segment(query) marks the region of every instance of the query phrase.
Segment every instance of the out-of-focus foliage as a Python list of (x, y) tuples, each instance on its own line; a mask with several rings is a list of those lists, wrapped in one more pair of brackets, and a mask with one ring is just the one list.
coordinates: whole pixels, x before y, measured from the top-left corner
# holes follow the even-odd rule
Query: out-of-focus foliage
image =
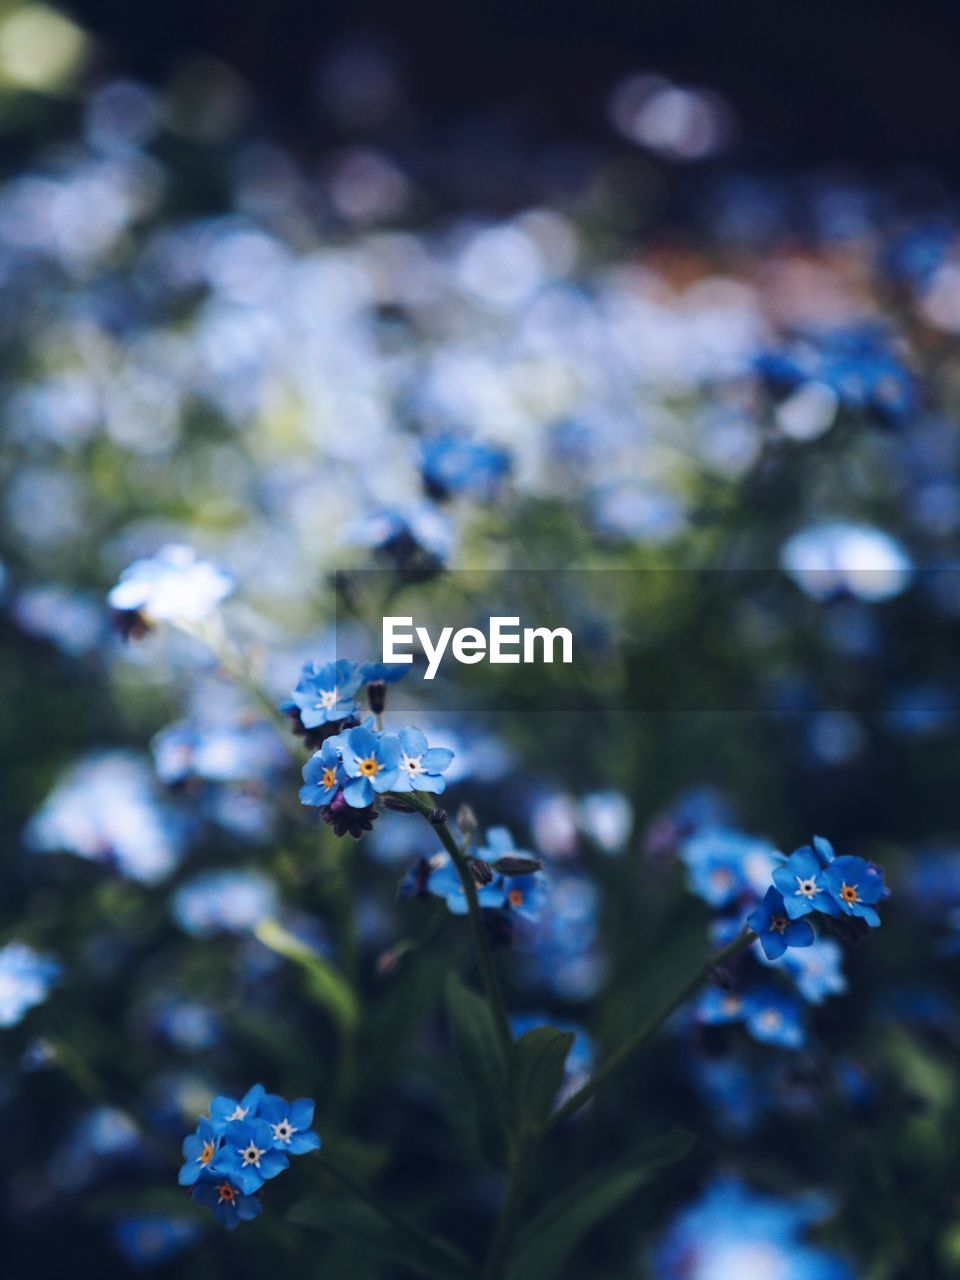
[[(947, 205), (917, 208), (878, 184), (754, 178), (718, 162), (680, 213), (681, 166), (721, 155), (736, 133), (726, 103), (647, 76), (611, 88), (609, 147), (544, 158), (541, 200), (505, 216), (466, 206), (411, 137), (297, 157), (263, 135), (247, 88), (229, 68), (193, 65), (160, 90), (97, 72), (91, 40), (56, 11), (31, 3), (0, 14), (0, 109), (24, 154), (0, 186), (0, 336), (4, 429), (0, 482), (3, 900), (0, 916), (4, 1260), (12, 1276), (127, 1275), (132, 1264), (182, 1276), (401, 1276), (350, 1238), (337, 1188), (309, 1158), (271, 1188), (263, 1215), (227, 1238), (174, 1186), (181, 1140), (211, 1099), (264, 1079), (272, 1093), (315, 1098), (323, 1144), (358, 1181), (474, 1255), (487, 1241), (501, 1188), (482, 1163), (472, 1109), (452, 1048), (442, 993), (450, 967), (471, 967), (467, 930), (437, 892), (396, 902), (398, 882), (440, 846), (412, 815), (384, 812), (356, 845), (297, 804), (304, 744), (275, 706), (291, 694), (304, 661), (378, 657), (381, 612), (450, 620), (510, 596), (573, 629), (590, 660), (575, 667), (445, 667), (437, 682), (389, 688), (388, 712), (455, 750), (443, 803), (471, 803), (485, 834), (502, 826), (547, 864), (548, 906), (497, 958), (520, 1029), (545, 1020), (575, 1034), (567, 1092), (688, 974), (717, 911), (764, 894), (775, 858), (824, 833), (840, 853), (882, 862), (894, 893), (879, 934), (841, 953), (830, 936), (766, 969), (751, 952), (729, 992), (712, 986), (565, 1132), (542, 1171), (541, 1205), (598, 1169), (616, 1170), (624, 1206), (595, 1231), (586, 1185), (565, 1275), (907, 1280), (960, 1267), (956, 1138), (960, 841), (954, 794), (960, 751), (960, 427), (960, 225)], [(183, 543), (225, 570), (220, 612), (123, 638), (105, 598), (129, 563)], [(654, 1175), (629, 1173), (631, 1155), (673, 1124), (697, 1134), (693, 1156)], [(396, 106), (389, 67), (372, 56), (350, 89), (371, 112)], [(463, 166), (496, 162), (481, 144)]]

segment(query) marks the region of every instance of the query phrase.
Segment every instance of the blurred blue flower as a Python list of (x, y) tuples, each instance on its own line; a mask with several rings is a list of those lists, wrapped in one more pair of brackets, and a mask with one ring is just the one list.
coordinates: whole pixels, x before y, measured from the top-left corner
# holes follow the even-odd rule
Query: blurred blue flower
[(654, 1252), (651, 1272), (653, 1280), (854, 1280), (854, 1273), (840, 1257), (805, 1242), (801, 1232), (824, 1216), (825, 1205), (816, 1199), (793, 1196), (789, 1201), (756, 1192), (737, 1179), (715, 1176), (696, 1203), (679, 1212)]
[(733, 830), (708, 829), (697, 832), (683, 843), (678, 854), (688, 869), (688, 887), (712, 907), (721, 908), (728, 906), (745, 894), (760, 897), (769, 882), (778, 852), (767, 842)]
[(61, 963), (51, 956), (37, 952), (25, 943), (14, 941), (0, 948), (0, 1027), (9, 1027), (19, 1023), (29, 1009), (43, 1002), (62, 971)]
[(743, 997), (742, 1021), (753, 1038), (763, 1043), (793, 1049), (801, 1047), (805, 1039), (805, 1029), (802, 1006), (795, 997), (775, 987), (765, 985), (751, 990)]
[(481, 499), (492, 499), (510, 470), (510, 455), (504, 449), (465, 439), (462, 435), (446, 435), (424, 441), (422, 448), (422, 472), (428, 493), (433, 497), (442, 498), (465, 493)]
[(159, 1213), (146, 1213), (123, 1218), (112, 1225), (112, 1235), (115, 1246), (128, 1263), (135, 1267), (149, 1268), (160, 1266), (177, 1256), (198, 1240), (200, 1233), (199, 1225), (185, 1219)]
[(257, 872), (225, 869), (202, 873), (181, 885), (174, 894), (171, 907), (173, 918), (186, 932), (198, 937), (210, 937), (219, 932), (244, 932), (277, 912), (277, 891), (269, 879)]
[(171, 544), (161, 548), (153, 557), (136, 561), (123, 571), (117, 584), (108, 594), (108, 602), (113, 609), (122, 613), (135, 613), (149, 623), (168, 622), (188, 626), (202, 622), (233, 590), (234, 582), (231, 576), (206, 561), (198, 559), (193, 548), (180, 544)]
[(780, 560), (783, 568), (805, 593), (816, 599), (827, 600), (847, 594), (868, 602), (881, 602), (898, 596), (907, 588), (913, 575), (913, 567), (910, 557), (898, 541), (882, 531), (866, 525), (838, 521), (812, 526), (793, 535), (782, 548)]
[(782, 967), (788, 974), (802, 998), (809, 1004), (821, 1005), (828, 996), (844, 994), (848, 985), (843, 970), (843, 948), (834, 938), (818, 936), (811, 947), (805, 949), (788, 951), (784, 957)]
[(396, 663), (369, 662), (361, 664), (360, 670), (361, 682), (364, 685), (381, 682), (386, 683), (396, 683), (408, 675), (412, 669), (412, 664)]
[(505, 903), (511, 914), (529, 922), (536, 922), (547, 905), (549, 893), (549, 885), (546, 875), (539, 871), (531, 874), (505, 877)]
[[(448, 909), (455, 915), (466, 915), (469, 907), (457, 870), (448, 854), (441, 852), (430, 859), (427, 868), (424, 890), (431, 895), (443, 899)], [(477, 897), (481, 908), (500, 910), (504, 907), (506, 893), (504, 876), (496, 875), (487, 885), (477, 885)]]

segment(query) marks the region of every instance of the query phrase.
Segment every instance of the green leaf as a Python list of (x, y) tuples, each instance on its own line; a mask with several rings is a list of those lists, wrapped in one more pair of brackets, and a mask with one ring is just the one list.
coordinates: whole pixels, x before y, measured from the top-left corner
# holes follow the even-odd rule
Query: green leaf
[(574, 1034), (548, 1025), (530, 1030), (514, 1045), (513, 1084), (514, 1104), (522, 1127), (537, 1130), (544, 1124), (550, 1114), (559, 1090), (563, 1082), (565, 1061), (574, 1041)]
[(342, 1196), (323, 1194), (305, 1199), (294, 1205), (287, 1215), (287, 1220), (293, 1224), (322, 1230), (338, 1238), (370, 1251), (431, 1280), (466, 1280), (474, 1275), (474, 1269), (467, 1258), (449, 1242), (436, 1237), (424, 1235), (412, 1227), (408, 1230), (383, 1218), (370, 1206), (360, 1200), (352, 1200)]
[(310, 996), (324, 1008), (342, 1029), (353, 1030), (358, 1022), (359, 1010), (353, 991), (344, 977), (323, 957), (301, 939), (285, 929), (275, 920), (269, 919), (260, 922), (255, 929), (255, 935), (262, 944), (299, 966), (305, 975)]
[(450, 973), (446, 986), (446, 1000), (448, 1016), (457, 1056), (469, 1085), (476, 1116), (477, 1130), (482, 1151), (493, 1163), (502, 1163), (506, 1150), (506, 1095), (508, 1079), (508, 1067), (498, 1036), (493, 1016), (485, 1000), (465, 987), (456, 974)]
[(648, 1143), (620, 1161), (583, 1179), (553, 1201), (521, 1232), (507, 1272), (507, 1280), (555, 1280), (579, 1242), (590, 1230), (626, 1203), (655, 1171), (677, 1161), (687, 1154), (693, 1145), (693, 1134), (678, 1129)]

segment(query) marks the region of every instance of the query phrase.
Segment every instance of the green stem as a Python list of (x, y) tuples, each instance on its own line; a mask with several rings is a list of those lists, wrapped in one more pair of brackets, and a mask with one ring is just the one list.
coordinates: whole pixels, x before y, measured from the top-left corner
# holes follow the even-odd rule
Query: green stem
[(534, 1134), (528, 1134), (521, 1137), (515, 1160), (512, 1167), (503, 1204), (492, 1243), (483, 1268), (482, 1280), (503, 1280), (510, 1251), (527, 1196), (529, 1180), (538, 1145), (538, 1137)]
[(639, 1027), (567, 1102), (554, 1113), (547, 1126), (547, 1131), (560, 1124), (583, 1107), (615, 1072), (628, 1061), (641, 1046), (654, 1036), (671, 1015), (683, 1004), (707, 981), (710, 971), (747, 947), (757, 937), (751, 929), (745, 928), (734, 940), (707, 960), (662, 1008)]
[(409, 804), (428, 821), (447, 851), (457, 871), (466, 899), (484, 991), (493, 1016), (499, 1038), (507, 1061), (509, 1062), (512, 1045), (512, 1038), (502, 993), (488, 943), (475, 883), (467, 860), (457, 843), (446, 821), (437, 824), (430, 819), (436, 807), (415, 793), (396, 796), (402, 801)]

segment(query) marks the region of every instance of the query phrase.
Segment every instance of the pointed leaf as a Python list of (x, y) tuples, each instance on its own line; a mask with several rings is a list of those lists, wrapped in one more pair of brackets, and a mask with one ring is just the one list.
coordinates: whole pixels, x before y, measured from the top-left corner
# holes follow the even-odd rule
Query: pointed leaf
[(691, 1149), (694, 1139), (691, 1133), (678, 1129), (646, 1144), (624, 1159), (583, 1179), (548, 1205), (521, 1233), (507, 1273), (507, 1280), (556, 1280), (580, 1240), (593, 1228), (627, 1202), (655, 1171), (680, 1159)]
[(478, 1135), (483, 1153), (494, 1163), (502, 1162), (506, 1147), (505, 1125), (508, 1066), (503, 1053), (492, 1014), (485, 1000), (465, 987), (454, 973), (447, 980), (446, 995), (447, 1011), (457, 1056), (464, 1074), (469, 1084), (476, 1115)]
[(514, 1061), (513, 1088), (514, 1104), (522, 1126), (535, 1130), (540, 1128), (550, 1115), (555, 1100), (563, 1082), (565, 1063), (574, 1040), (574, 1034), (544, 1025), (528, 1032), (514, 1045)]
[(322, 956), (301, 939), (287, 930), (274, 919), (260, 921), (255, 930), (256, 936), (261, 943), (299, 966), (305, 974), (309, 991), (313, 999), (324, 1007), (338, 1025), (346, 1029), (353, 1029), (357, 1024), (359, 1012), (355, 996), (346, 979)]

